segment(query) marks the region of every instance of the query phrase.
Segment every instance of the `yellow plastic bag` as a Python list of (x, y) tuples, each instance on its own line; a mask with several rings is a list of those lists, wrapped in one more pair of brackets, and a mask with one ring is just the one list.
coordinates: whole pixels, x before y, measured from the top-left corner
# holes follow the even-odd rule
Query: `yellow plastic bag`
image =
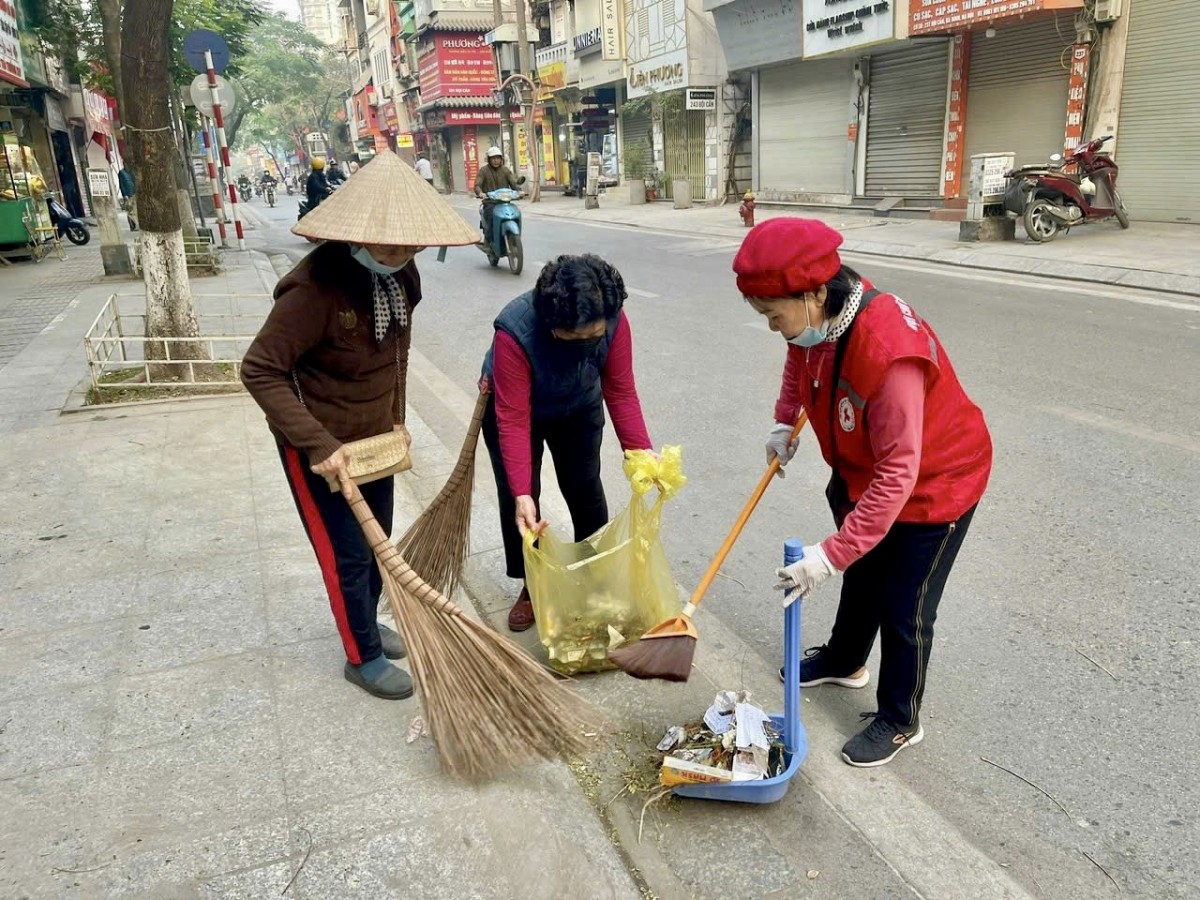
[[(680, 614), (681, 604), (660, 537), (662, 503), (686, 484), (681, 465), (681, 447), (665, 447), (659, 459), (647, 451), (627, 451), (624, 469), (633, 489), (629, 505), (588, 539), (578, 543), (562, 543), (549, 529), (538, 538), (527, 531), (524, 547), (526, 579), (534, 609), (539, 637), (547, 652), (550, 666), (562, 674), (602, 671), (616, 667), (606, 658), (610, 649), (637, 638), (659, 622)], [(659, 492), (653, 500), (646, 496), (653, 490)]]

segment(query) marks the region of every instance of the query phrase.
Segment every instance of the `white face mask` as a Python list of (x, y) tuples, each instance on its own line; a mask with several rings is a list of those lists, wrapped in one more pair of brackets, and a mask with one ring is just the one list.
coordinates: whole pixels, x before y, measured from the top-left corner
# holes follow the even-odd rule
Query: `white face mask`
[(809, 323), (801, 333), (795, 337), (788, 339), (788, 343), (803, 348), (811, 348), (823, 342), (828, 337), (829, 323), (828, 319), (823, 321), (820, 329), (811, 326), (811, 320), (807, 301), (803, 301), (805, 306), (806, 314), (806, 319)]

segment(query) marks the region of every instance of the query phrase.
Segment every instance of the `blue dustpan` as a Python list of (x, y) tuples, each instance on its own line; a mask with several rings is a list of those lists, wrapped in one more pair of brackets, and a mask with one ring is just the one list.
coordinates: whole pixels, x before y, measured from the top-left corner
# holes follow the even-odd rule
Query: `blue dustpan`
[[(797, 773), (808, 752), (807, 735), (800, 718), (799, 666), (801, 653), (801, 600), (797, 599), (784, 612), (784, 649), (785, 663), (784, 714), (771, 716), (772, 723), (783, 735), (785, 747), (784, 754), (785, 769), (780, 775), (767, 779), (732, 783), (681, 785), (673, 789), (674, 795), (702, 799), (749, 803), (774, 803), (786, 794), (790, 782)], [(790, 565), (803, 558), (803, 543), (794, 539), (785, 542), (784, 551), (785, 565)]]

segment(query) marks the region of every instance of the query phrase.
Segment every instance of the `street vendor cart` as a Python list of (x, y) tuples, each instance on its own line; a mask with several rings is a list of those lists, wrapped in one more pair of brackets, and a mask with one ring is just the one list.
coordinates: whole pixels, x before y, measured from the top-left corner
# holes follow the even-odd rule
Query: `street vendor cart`
[(27, 257), (39, 262), (52, 248), (64, 257), (62, 246), (51, 220), (44, 195), (45, 183), (39, 166), (31, 148), (22, 144), (14, 134), (0, 135), (0, 261), (7, 263), (10, 257)]

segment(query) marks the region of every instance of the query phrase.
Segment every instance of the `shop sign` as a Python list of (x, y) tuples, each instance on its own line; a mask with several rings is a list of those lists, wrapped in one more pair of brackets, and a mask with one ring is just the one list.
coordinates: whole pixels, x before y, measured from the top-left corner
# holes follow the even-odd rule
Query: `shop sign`
[(824, 5), (806, 4), (804, 18), (803, 57), (814, 57), (891, 40), (894, 36), (895, 12), (891, 0), (825, 0)]
[(1066, 154), (1074, 151), (1083, 141), (1085, 103), (1090, 60), (1090, 44), (1076, 44), (1072, 49), (1072, 61), (1068, 84), (1067, 115), (1064, 146)]
[(948, 103), (948, 124), (945, 144), (942, 197), (960, 198), (962, 185), (962, 154), (965, 150), (966, 88), (966, 77), (970, 46), (963, 33), (955, 36), (952, 43), (950, 85)]
[(601, 52), (602, 48), (602, 30), (599, 26), (574, 36), (573, 41), (574, 52), (576, 56), (583, 56)]
[(910, 0), (909, 15), (909, 36), (969, 29), (973, 26), (1009, 17), (1020, 16), (1045, 10), (1080, 9), (1084, 7), (1084, 0)]
[(686, 23), (687, 13), (686, 0), (629, 0), (626, 5), (625, 23), (628, 97), (632, 99), (645, 96), (652, 91), (661, 92), (686, 87), (688, 80), (688, 65)]
[(618, 0), (601, 0), (601, 9), (602, 55), (604, 60), (618, 60), (622, 58), (621, 50)]
[(29, 87), (25, 77), (20, 37), (17, 24), (17, 11), (13, 0), (0, 0), (0, 80), (22, 87)]
[(399, 131), (399, 123), (398, 112), (395, 103), (390, 101), (382, 106), (383, 116), (388, 132), (396, 135)]
[(564, 61), (557, 61), (538, 67), (537, 73), (540, 85), (539, 99), (544, 100), (549, 99), (552, 93), (565, 87), (566, 83), (566, 70)]
[(685, 106), (686, 110), (715, 110), (717, 107), (716, 103), (717, 93), (715, 89), (707, 88), (691, 88), (686, 91)]
[(437, 33), (424, 46), (423, 54), (419, 58), (419, 83), (422, 102), (451, 97), (490, 97), (496, 82), (494, 59), (491, 48), (487, 45), (482, 33)]
[(413, 134), (409, 132), (399, 133), (397, 140), (397, 146), (400, 148), (414, 148), (414, 141)]
[[(446, 109), (433, 113), (426, 113), (426, 124), (428, 128), (433, 129), (445, 127), (489, 125), (499, 125), (501, 120), (500, 111), (493, 107), (477, 107), (479, 108)], [(517, 122), (523, 120), (523, 112), (518, 108), (511, 108), (510, 117), (512, 121)], [(541, 117), (537, 116), (535, 120)]]

